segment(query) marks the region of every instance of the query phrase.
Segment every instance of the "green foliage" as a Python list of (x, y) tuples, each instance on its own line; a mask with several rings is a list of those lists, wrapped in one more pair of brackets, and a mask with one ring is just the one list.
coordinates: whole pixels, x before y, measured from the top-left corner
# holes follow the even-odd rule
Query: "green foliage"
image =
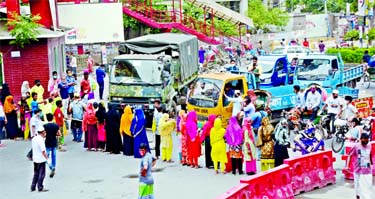
[(33, 15), (27, 16), (21, 16), (14, 12), (14, 13), (11, 14), (12, 18), (13, 19), (9, 20), (6, 24), (7, 27), (12, 27), (13, 29), (9, 31), (11, 36), (15, 37), (15, 39), (8, 42), (12, 45), (15, 45), (23, 49), (26, 44), (30, 44), (33, 41), (38, 41), (37, 37), (40, 33), (38, 29), (40, 24), (36, 23), (42, 18), (38, 15), (32, 16)]
[(348, 31), (344, 36), (344, 39), (347, 41), (358, 40), (359, 38), (359, 32), (356, 30), (350, 30), (352, 31)]
[(137, 30), (139, 26), (139, 22), (135, 19), (125, 14), (123, 14), (123, 25), (125, 29), (131, 29), (135, 31)]
[(253, 21), (254, 25), (256, 29), (261, 29), (267, 31), (267, 25), (274, 25), (279, 27), (283, 27), (284, 26), (288, 23), (289, 17), (287, 13), (277, 8), (269, 9), (266, 8), (263, 4), (261, 0), (251, 0), (250, 2), (249, 0), (248, 11), (248, 15)]
[(375, 40), (375, 28), (373, 28), (369, 30), (368, 33), (368, 40), (371, 41)]
[(367, 48), (369, 49), (363, 48), (340, 48), (338, 49), (334, 48), (330, 48), (326, 50), (328, 54), (336, 54), (339, 52), (340, 52), (343, 59), (344, 63), (360, 63), (362, 62), (362, 58), (365, 50), (368, 50), (370, 56), (374, 55), (375, 53), (375, 49), (373, 48)]
[[(190, 16), (196, 20), (201, 22), (202, 24), (204, 21), (204, 17), (207, 17), (207, 21), (206, 20), (207, 27), (211, 26), (211, 20), (208, 16), (204, 16), (204, 10), (201, 8), (193, 6), (192, 4), (188, 2), (184, 2), (183, 8), (185, 16)], [(214, 18), (214, 25), (215, 29), (222, 31), (225, 35), (230, 36), (234, 36), (238, 35), (238, 26), (232, 23), (222, 19), (215, 17)], [(197, 23), (194, 25), (198, 25)]]

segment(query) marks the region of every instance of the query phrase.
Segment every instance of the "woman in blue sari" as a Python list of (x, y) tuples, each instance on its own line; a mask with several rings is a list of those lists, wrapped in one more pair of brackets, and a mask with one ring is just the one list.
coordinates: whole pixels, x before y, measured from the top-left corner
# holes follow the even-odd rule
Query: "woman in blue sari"
[(141, 143), (145, 143), (147, 146), (147, 151), (150, 152), (150, 149), (148, 140), (146, 132), (146, 122), (144, 113), (142, 109), (140, 108), (136, 108), (135, 111), (134, 117), (132, 121), (130, 130), (134, 139), (134, 158), (142, 158), (141, 154), (139, 152), (139, 148)]

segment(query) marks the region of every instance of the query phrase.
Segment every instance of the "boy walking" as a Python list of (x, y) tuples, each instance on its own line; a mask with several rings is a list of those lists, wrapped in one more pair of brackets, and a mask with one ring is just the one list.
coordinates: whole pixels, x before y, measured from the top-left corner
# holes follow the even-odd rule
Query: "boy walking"
[(356, 199), (368, 199), (373, 198), (375, 194), (374, 189), (372, 183), (373, 179), (372, 174), (372, 169), (373, 161), (372, 163), (371, 145), (368, 145), (369, 139), (369, 135), (366, 133), (362, 133), (360, 139), (360, 143), (356, 144), (349, 153), (349, 160), (346, 162), (351, 163), (350, 158), (354, 158), (354, 182), (356, 194)]
[(73, 113), (72, 114), (71, 129), (72, 129), (73, 137), (73, 141), (78, 142), (82, 142), (82, 124), (84, 109), (84, 105), (80, 99), (80, 97), (78, 93), (75, 93), (74, 96), (74, 101), (70, 103), (69, 108), (69, 112)]
[(53, 118), (54, 116), (50, 113), (49, 112), (46, 116), (48, 123), (44, 125), (44, 128), (46, 132), (46, 137), (45, 144), (48, 158), (49, 157), (51, 157), (51, 164), (49, 165), (50, 171), (51, 169), (50, 178), (53, 178), (55, 173), (56, 163), (57, 138), (59, 136), (61, 136), (61, 133), (57, 124), (53, 122)]
[(141, 143), (139, 148), (139, 152), (142, 157), (141, 163), (140, 166), (140, 172), (139, 183), (140, 181), (139, 188), (139, 195), (138, 199), (153, 199), (154, 197), (154, 193), (153, 189), (154, 181), (151, 172), (152, 167), (156, 164), (156, 159), (152, 157), (151, 153), (147, 151), (148, 146), (145, 143)]
[(34, 167), (34, 174), (31, 186), (31, 190), (32, 192), (36, 190), (36, 185), (37, 187), (39, 192), (45, 192), (49, 190), (45, 189), (44, 190), (43, 182), (45, 175), (45, 168), (46, 162), (48, 159), (48, 157), (46, 153), (46, 149), (44, 139), (46, 137), (46, 133), (42, 125), (38, 129), (38, 135), (33, 138), (32, 140), (32, 144), (33, 158), (32, 156)]
[(63, 129), (64, 125), (64, 115), (62, 111), (62, 102), (63, 101), (59, 100), (55, 102), (57, 107), (54, 113), (54, 115), (56, 123), (58, 126), (61, 133), (61, 135), (59, 139), (59, 151), (65, 152), (66, 150), (61, 146), (63, 146), (65, 142)]

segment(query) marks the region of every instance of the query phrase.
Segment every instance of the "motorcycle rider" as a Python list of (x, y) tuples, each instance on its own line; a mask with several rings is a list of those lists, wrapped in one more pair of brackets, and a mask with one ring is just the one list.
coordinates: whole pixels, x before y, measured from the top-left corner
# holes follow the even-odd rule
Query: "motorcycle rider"
[(308, 111), (312, 111), (311, 117), (309, 118), (310, 122), (313, 122), (315, 119), (317, 115), (318, 110), (321, 103), (321, 98), (322, 98), (320, 93), (316, 91), (318, 90), (317, 89), (316, 85), (314, 85), (310, 88), (310, 92), (308, 92), (306, 99), (305, 106), (306, 107), (301, 110), (303, 110), (302, 113)]
[(337, 90), (333, 90), (332, 95), (332, 96), (327, 99), (322, 109), (323, 110), (327, 109), (327, 112), (330, 118), (331, 126), (331, 130), (328, 130), (329, 134), (328, 138), (330, 138), (333, 136), (331, 135), (335, 133), (336, 129), (334, 124), (336, 116), (341, 112), (342, 108), (341, 99), (338, 95), (339, 95), (339, 91)]

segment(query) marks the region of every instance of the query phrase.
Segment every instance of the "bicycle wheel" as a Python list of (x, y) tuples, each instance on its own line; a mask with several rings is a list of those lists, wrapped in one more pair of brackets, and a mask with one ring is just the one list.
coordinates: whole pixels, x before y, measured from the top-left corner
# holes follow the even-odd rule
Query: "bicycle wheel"
[(332, 140), (331, 146), (332, 150), (336, 153), (339, 153), (342, 149), (344, 146), (345, 141), (344, 137), (343, 137), (339, 135), (335, 135)]
[(368, 89), (369, 87), (370, 89), (370, 86), (371, 82), (368, 74), (367, 74), (363, 76), (363, 86)]

